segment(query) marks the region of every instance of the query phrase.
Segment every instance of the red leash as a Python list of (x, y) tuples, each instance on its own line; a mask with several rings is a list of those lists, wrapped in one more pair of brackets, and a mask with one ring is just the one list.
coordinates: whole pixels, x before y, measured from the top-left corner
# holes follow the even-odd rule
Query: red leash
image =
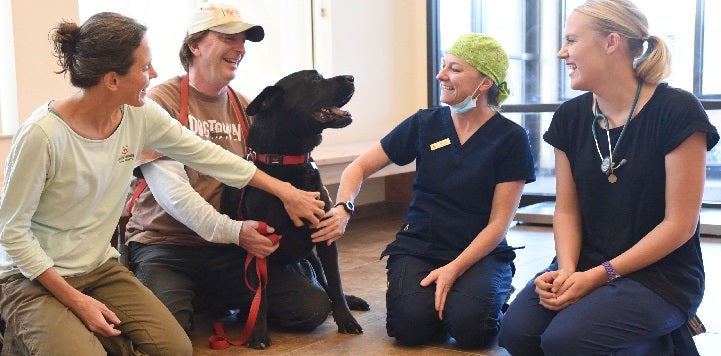
[[(255, 292), (246, 323), (241, 338), (233, 341), (226, 338), (222, 322), (214, 322), (215, 335), (209, 337), (210, 347), (217, 350), (227, 348), (231, 345), (242, 345), (248, 340), (256, 322), (260, 307), (261, 301), (262, 288), (266, 286), (268, 281), (267, 262), (265, 258), (261, 258), (248, 254), (245, 261), (244, 273), (244, 277), (246, 285), (252, 292)], [(302, 164), (310, 162), (315, 165), (311, 158), (309, 153), (294, 156), (275, 154), (257, 154), (249, 147), (249, 159), (255, 162), (260, 162), (269, 165), (293, 165)], [(251, 285), (248, 279), (247, 270), (255, 258), (256, 273), (259, 281), (257, 288)], [(279, 242), (279, 238), (277, 234), (268, 234), (267, 229), (267, 223), (263, 222), (259, 222), (258, 231), (270, 239), (276, 246)], [(243, 188), (237, 214), (239, 220), (244, 220), (243, 214), (242, 203), (246, 190)]]
[[(233, 345), (237, 346), (243, 344), (248, 340), (256, 322), (260, 307), (261, 297), (263, 287), (267, 285), (268, 278), (267, 265), (267, 259), (248, 254), (245, 261), (245, 271), (244, 276), (246, 285), (251, 291), (255, 293), (241, 338), (237, 340), (229, 340), (225, 335), (224, 329), (221, 322), (214, 322), (215, 335), (209, 337), (210, 348), (218, 350), (227, 348)], [(247, 277), (247, 272), (250, 265), (255, 258), (256, 273), (259, 282), (257, 287), (252, 286)], [(267, 231), (267, 224), (264, 222), (259, 222), (258, 228), (258, 232), (267, 236), (276, 246), (279, 242), (279, 237), (275, 234), (269, 234)]]

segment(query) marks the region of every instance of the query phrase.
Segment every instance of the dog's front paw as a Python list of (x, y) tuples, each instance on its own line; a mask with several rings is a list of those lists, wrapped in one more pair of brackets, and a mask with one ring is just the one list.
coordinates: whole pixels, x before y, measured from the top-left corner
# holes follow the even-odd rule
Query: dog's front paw
[(362, 334), (363, 330), (356, 320), (353, 319), (344, 323), (338, 323), (338, 331), (339, 333), (350, 334)]
[(246, 342), (244, 346), (255, 349), (260, 350), (267, 348), (271, 345), (270, 338), (267, 334), (257, 335), (253, 333)]
[(370, 310), (370, 306), (368, 302), (361, 298), (353, 295), (346, 294), (345, 296), (346, 302), (350, 310), (365, 311), (366, 311)]
[(333, 316), (336, 323), (338, 327), (338, 332), (346, 334), (362, 334), (363, 330), (362, 328), (352, 315), (349, 310), (345, 309), (333, 311)]
[(339, 333), (350, 334), (362, 334), (363, 330), (350, 311), (346, 303), (338, 302), (340, 303), (332, 303), (332, 313), (334, 320), (337, 324)]

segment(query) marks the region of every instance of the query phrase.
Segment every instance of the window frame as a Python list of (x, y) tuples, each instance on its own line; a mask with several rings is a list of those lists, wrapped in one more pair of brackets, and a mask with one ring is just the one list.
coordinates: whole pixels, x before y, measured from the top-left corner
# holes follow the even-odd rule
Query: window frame
[[(427, 69), (428, 107), (440, 106), (440, 89), (436, 79), (436, 75), (441, 61), (440, 4), (442, 0), (427, 0), (427, 54), (428, 64)], [(721, 110), (721, 93), (702, 94), (703, 86), (705, 10), (706, 0), (696, 0), (694, 33), (693, 78), (692, 92), (700, 101), (705, 110)], [(539, 114), (555, 112), (563, 101), (555, 102), (541, 102), (532, 103), (508, 104), (503, 104), (503, 112), (521, 114), (524, 127), (530, 130), (528, 126), (533, 126), (537, 129), (541, 122)], [(541, 2), (530, 0), (526, 0), (524, 19), (525, 26), (536, 26), (541, 15), (540, 8)], [(555, 200), (555, 193), (536, 192), (524, 193), (522, 206), (540, 201)], [(471, 0), (471, 11), (474, 15), (472, 19), (471, 30), (475, 32), (481, 32), (480, 22), (482, 18), (479, 5), (483, 0)], [(559, 16), (558, 48), (560, 48), (564, 18)], [(556, 4), (562, 13), (566, 13), (566, 0), (558, 0)], [(567, 76), (559, 75), (558, 79), (562, 89), (566, 87)], [(721, 202), (705, 202), (704, 207), (721, 207)], [(558, 60), (559, 73), (565, 73), (563, 62)], [(532, 146), (541, 144), (539, 137), (534, 137), (531, 142)], [(523, 98), (533, 93), (524, 88)], [(525, 48), (536, 46), (527, 42)], [(527, 60), (524, 67), (532, 67)], [(532, 59), (533, 55), (526, 54), (522, 55)], [(539, 83), (533, 90), (541, 88)]]
[[(440, 93), (435, 77), (440, 64), (440, 27), (439, 22), (440, 0), (427, 0), (427, 52), (428, 64), (427, 68), (428, 86), (428, 103), (429, 107), (440, 105), (439, 99)], [(693, 93), (699, 99), (706, 110), (721, 110), (721, 93), (715, 94), (702, 94), (703, 82), (703, 62), (705, 14), (705, 0), (696, 0), (696, 14), (694, 44)], [(503, 106), (504, 112), (519, 113), (535, 113), (554, 112), (562, 102), (542, 103), (528, 104), (507, 104)], [(529, 2), (536, 5), (531, 11), (536, 11), (536, 17), (539, 17), (537, 8), (541, 6), (541, 2), (531, 1)], [(526, 6), (526, 23), (533, 16)], [(563, 0), (557, 0), (561, 9), (565, 12)], [(558, 34), (560, 48), (561, 33)], [(558, 80), (565, 81), (562, 75)], [(559, 67), (563, 65), (559, 60)], [(563, 28), (561, 23), (558, 28)], [(475, 0), (474, 3), (483, 0)]]

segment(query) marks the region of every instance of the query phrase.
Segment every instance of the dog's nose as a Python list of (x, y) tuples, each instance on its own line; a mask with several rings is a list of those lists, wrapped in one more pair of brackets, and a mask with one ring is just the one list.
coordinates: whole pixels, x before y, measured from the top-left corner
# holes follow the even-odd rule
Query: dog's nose
[(355, 82), (354, 81), (354, 77), (351, 75), (348, 75), (344, 76), (347, 81), (351, 83)]

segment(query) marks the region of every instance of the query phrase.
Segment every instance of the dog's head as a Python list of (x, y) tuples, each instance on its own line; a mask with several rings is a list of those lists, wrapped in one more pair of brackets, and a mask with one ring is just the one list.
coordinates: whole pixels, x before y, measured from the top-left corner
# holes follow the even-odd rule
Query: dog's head
[(281, 79), (274, 85), (265, 88), (247, 107), (246, 112), (254, 117), (247, 143), (256, 150), (263, 146), (274, 145), (272, 149), (287, 151), (277, 145), (292, 146), (291, 142), (302, 141), (301, 146), (308, 152), (320, 143), (320, 133), (327, 128), (341, 128), (349, 125), (353, 121), (349, 112), (339, 109), (353, 97), (355, 89), (353, 76), (347, 75), (325, 78), (314, 70), (303, 70), (289, 75)]

